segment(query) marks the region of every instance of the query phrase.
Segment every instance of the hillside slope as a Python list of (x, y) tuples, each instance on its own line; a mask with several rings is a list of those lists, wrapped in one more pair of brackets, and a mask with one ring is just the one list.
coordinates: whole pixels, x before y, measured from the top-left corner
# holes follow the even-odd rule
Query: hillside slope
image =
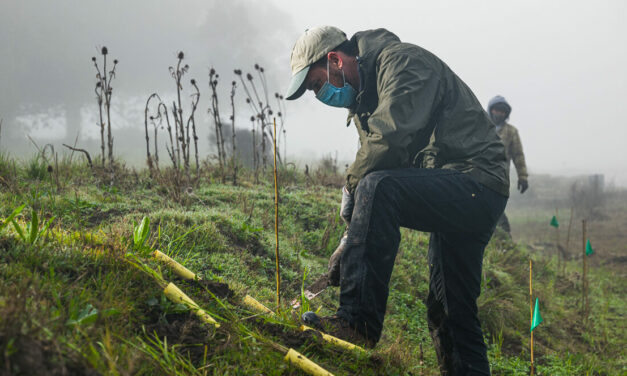
[[(283, 361), (283, 348), (293, 348), (336, 375), (439, 375), (426, 323), (425, 299), (428, 287), (427, 234), (404, 230), (394, 273), (383, 337), (376, 349), (365, 354), (342, 351), (325, 343), (318, 336), (297, 331), (299, 312), (288, 309), (288, 302), (299, 295), (300, 289), (325, 271), (327, 259), (334, 249), (343, 229), (338, 213), (340, 196), (338, 188), (319, 185), (294, 171), (281, 171), (280, 228), (281, 310), (277, 316), (261, 315), (241, 303), (246, 293), (275, 310), (274, 202), (271, 178), (254, 185), (251, 178), (238, 187), (215, 183), (209, 174), (184, 191), (166, 179), (150, 179), (146, 170), (138, 173), (120, 169), (115, 186), (103, 183), (105, 174), (91, 173), (81, 164), (65, 162), (53, 174), (36, 158), (23, 164), (3, 157), (0, 163), (0, 224), (0, 360), (0, 375), (32, 374), (33, 370), (47, 370), (41, 374), (163, 375), (232, 375), (237, 374), (296, 375), (302, 372)], [(624, 344), (625, 274), (616, 278), (600, 265), (590, 271), (591, 318), (584, 324), (579, 311), (581, 297), (578, 260), (571, 260), (564, 275), (557, 275), (554, 261), (527, 247), (495, 240), (486, 250), (483, 291), (479, 303), (494, 375), (526, 375), (529, 367), (529, 329), (528, 258), (533, 258), (535, 291), (542, 304), (543, 324), (534, 331), (538, 375), (613, 375), (627, 372)], [(203, 323), (183, 305), (171, 303), (162, 293), (163, 282), (173, 281), (221, 324), (219, 329)], [(157, 248), (202, 277), (204, 284), (182, 280), (150, 256)], [(332, 288), (310, 303), (311, 309), (330, 314), (337, 305), (338, 289)], [(134, 240), (133, 232), (145, 216), (150, 221), (146, 242)], [(5, 219), (24, 204), (13, 225)]]

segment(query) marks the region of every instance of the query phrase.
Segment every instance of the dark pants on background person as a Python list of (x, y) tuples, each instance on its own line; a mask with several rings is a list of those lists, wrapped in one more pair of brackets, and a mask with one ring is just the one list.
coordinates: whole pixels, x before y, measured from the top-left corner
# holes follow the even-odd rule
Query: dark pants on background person
[(490, 371), (483, 336), (478, 318), (476, 300), (480, 294), (482, 262), (484, 250), (505, 207), (508, 198), (477, 182), (472, 176), (454, 170), (406, 168), (373, 172), (362, 179), (355, 192), (355, 204), (348, 233), (347, 248), (341, 259), (340, 305), (337, 314), (352, 323), (358, 331), (376, 341), (380, 338), (386, 309), (388, 287), (400, 241), (400, 226), (431, 233), (428, 255), (430, 270), (430, 287), (427, 299), (428, 323), (443, 374), (450, 375), (489, 375)]

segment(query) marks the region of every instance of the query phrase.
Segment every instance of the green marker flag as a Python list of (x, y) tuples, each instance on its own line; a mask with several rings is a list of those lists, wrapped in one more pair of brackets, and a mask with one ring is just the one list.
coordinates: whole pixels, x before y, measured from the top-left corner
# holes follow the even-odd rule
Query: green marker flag
[(590, 256), (590, 255), (594, 254), (594, 250), (591, 246), (590, 240), (588, 238), (586, 245), (585, 252), (586, 256)]
[(555, 215), (551, 218), (550, 225), (556, 228), (560, 227), (559, 226), (559, 223)]
[(534, 310), (533, 315), (530, 332), (534, 330), (543, 320), (540, 313), (539, 306), (539, 300), (540, 299), (536, 298)]

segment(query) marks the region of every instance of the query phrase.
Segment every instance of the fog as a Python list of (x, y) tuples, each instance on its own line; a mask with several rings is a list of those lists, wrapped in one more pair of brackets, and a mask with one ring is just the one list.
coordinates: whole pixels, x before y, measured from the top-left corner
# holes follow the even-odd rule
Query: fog
[[(52, 143), (59, 150), (62, 142), (74, 142), (98, 155), (97, 107), (94, 94), (95, 72), (91, 59), (103, 45), (108, 47), (111, 59), (119, 59), (113, 97), (113, 122), (116, 156), (140, 163), (144, 154), (143, 115), (145, 101), (153, 91), (171, 99), (175, 88), (167, 67), (175, 64), (178, 51), (183, 51), (190, 70), (185, 79), (196, 78), (201, 94), (198, 124), (205, 155), (211, 152), (207, 138), (214, 126), (207, 112), (209, 102), (208, 69), (214, 66), (220, 75), (221, 112), (228, 113), (228, 92), (235, 68), (254, 73), (255, 62), (265, 67), (271, 93), (284, 91), (290, 78), (289, 59), (292, 44), (306, 28), (327, 24), (338, 26), (350, 35), (359, 30), (384, 27), (398, 35), (403, 41), (418, 44), (439, 56), (469, 85), (484, 106), (496, 93), (505, 96), (513, 107), (510, 122), (519, 128), (533, 185), (533, 174), (570, 175), (604, 173), (607, 181), (627, 187), (627, 148), (623, 147), (627, 134), (623, 109), (627, 103), (627, 3), (622, 1), (438, 1), (299, 2), (283, 0), (261, 1), (140, 0), (130, 1), (29, 1), (3, 0), (0, 4), (0, 82), (1, 150), (17, 156), (32, 155), (36, 150), (26, 136), (30, 135), (38, 144)], [(287, 148), (288, 158), (304, 163), (337, 152), (341, 161), (350, 162), (358, 148), (356, 130), (345, 127), (346, 110), (325, 107), (309, 93), (288, 105), (286, 112)], [(251, 114), (240, 87), (237, 97), (236, 124), (245, 127)]]

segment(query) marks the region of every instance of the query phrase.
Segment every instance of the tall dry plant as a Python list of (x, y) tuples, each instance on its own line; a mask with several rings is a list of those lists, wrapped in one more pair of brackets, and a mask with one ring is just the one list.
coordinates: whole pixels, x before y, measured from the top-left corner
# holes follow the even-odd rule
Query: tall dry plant
[[(100, 51), (102, 58), (102, 71), (95, 56), (91, 58), (97, 72), (96, 78), (97, 80), (95, 89), (96, 97), (99, 108), (99, 115), (101, 135), (102, 166), (104, 167), (105, 161), (105, 127), (104, 115), (106, 116), (107, 141), (109, 169), (110, 169), (112, 181), (113, 179), (113, 139), (111, 127), (111, 116), (110, 112), (111, 106), (112, 88), (111, 83), (115, 76), (115, 72), (118, 62), (117, 58), (113, 60), (113, 66), (110, 71), (107, 71), (107, 62), (108, 50), (106, 46), (103, 46)], [(103, 105), (105, 114), (103, 112)]]
[(216, 144), (218, 152), (218, 158), (219, 166), (222, 178), (224, 181), (225, 175), (226, 156), (225, 154), (224, 139), (222, 129), (222, 121), (220, 116), (217, 89), (219, 77), (214, 68), (211, 68), (209, 72), (209, 83), (212, 93), (211, 109), (209, 107), (208, 112), (213, 116), (216, 135)]
[[(176, 85), (177, 99), (173, 102), (172, 113), (175, 124), (175, 130), (177, 146), (176, 152), (177, 154), (178, 164), (180, 167), (180, 159), (182, 154), (185, 174), (189, 182), (190, 178), (189, 172), (190, 168), (189, 158), (190, 160), (190, 134), (189, 127), (190, 123), (184, 121), (181, 94), (183, 88), (181, 83), (183, 77), (189, 70), (189, 64), (181, 65), (184, 58), (184, 54), (181, 50), (177, 56), (178, 61), (176, 67), (170, 66), (169, 69), (171, 76), (174, 80)], [(193, 79), (194, 83), (191, 85), (195, 86), (195, 82)], [(200, 96), (198, 92), (196, 96)]]
[(235, 117), (235, 104), (234, 97), (235, 99), (236, 85), (237, 87), (236, 81), (232, 81), (232, 85), (230, 94), (231, 108), (231, 113), (232, 137), (231, 141), (232, 143), (232, 151), (231, 162), (233, 170), (232, 181), (232, 185), (237, 185), (238, 163), (236, 149), (236, 140)]
[[(268, 143), (273, 137), (272, 130), (270, 126), (273, 113), (273, 111), (269, 103), (267, 80), (265, 74), (265, 69), (258, 64), (254, 64), (254, 69), (258, 74), (261, 87), (259, 90), (252, 74), (247, 72), (245, 79), (241, 69), (236, 69), (234, 72), (239, 78), (246, 95), (246, 102), (250, 107), (256, 120), (259, 131), (259, 137), (261, 149), (261, 166), (265, 172), (267, 165)], [(277, 152), (278, 163), (282, 163), (281, 154)], [(255, 164), (255, 172), (257, 176), (259, 164)], [(257, 149), (255, 144), (254, 149)], [(257, 155), (255, 151), (254, 155)]]
[[(154, 115), (149, 115), (149, 109), (151, 100), (156, 99), (161, 103), (161, 100), (157, 93), (152, 93), (148, 98), (145, 107), (144, 116), (145, 114), (145, 136), (147, 153), (147, 157), (146, 161), (149, 169), (150, 176), (153, 177), (155, 167), (155, 163), (158, 163), (157, 140), (156, 128)], [(150, 140), (148, 130), (148, 121), (149, 117), (151, 122), (155, 128), (155, 159), (154, 163), (150, 151)]]
[(195, 91), (191, 96), (192, 106), (191, 113), (187, 121), (186, 130), (187, 128), (188, 141), (189, 139), (189, 129), (190, 123), (192, 128), (192, 135), (194, 143), (195, 160), (196, 174), (198, 177), (199, 169), (198, 141), (199, 139), (197, 135), (195, 119), (195, 115), (200, 98), (200, 92), (195, 80), (193, 78), (189, 83), (194, 87)]

